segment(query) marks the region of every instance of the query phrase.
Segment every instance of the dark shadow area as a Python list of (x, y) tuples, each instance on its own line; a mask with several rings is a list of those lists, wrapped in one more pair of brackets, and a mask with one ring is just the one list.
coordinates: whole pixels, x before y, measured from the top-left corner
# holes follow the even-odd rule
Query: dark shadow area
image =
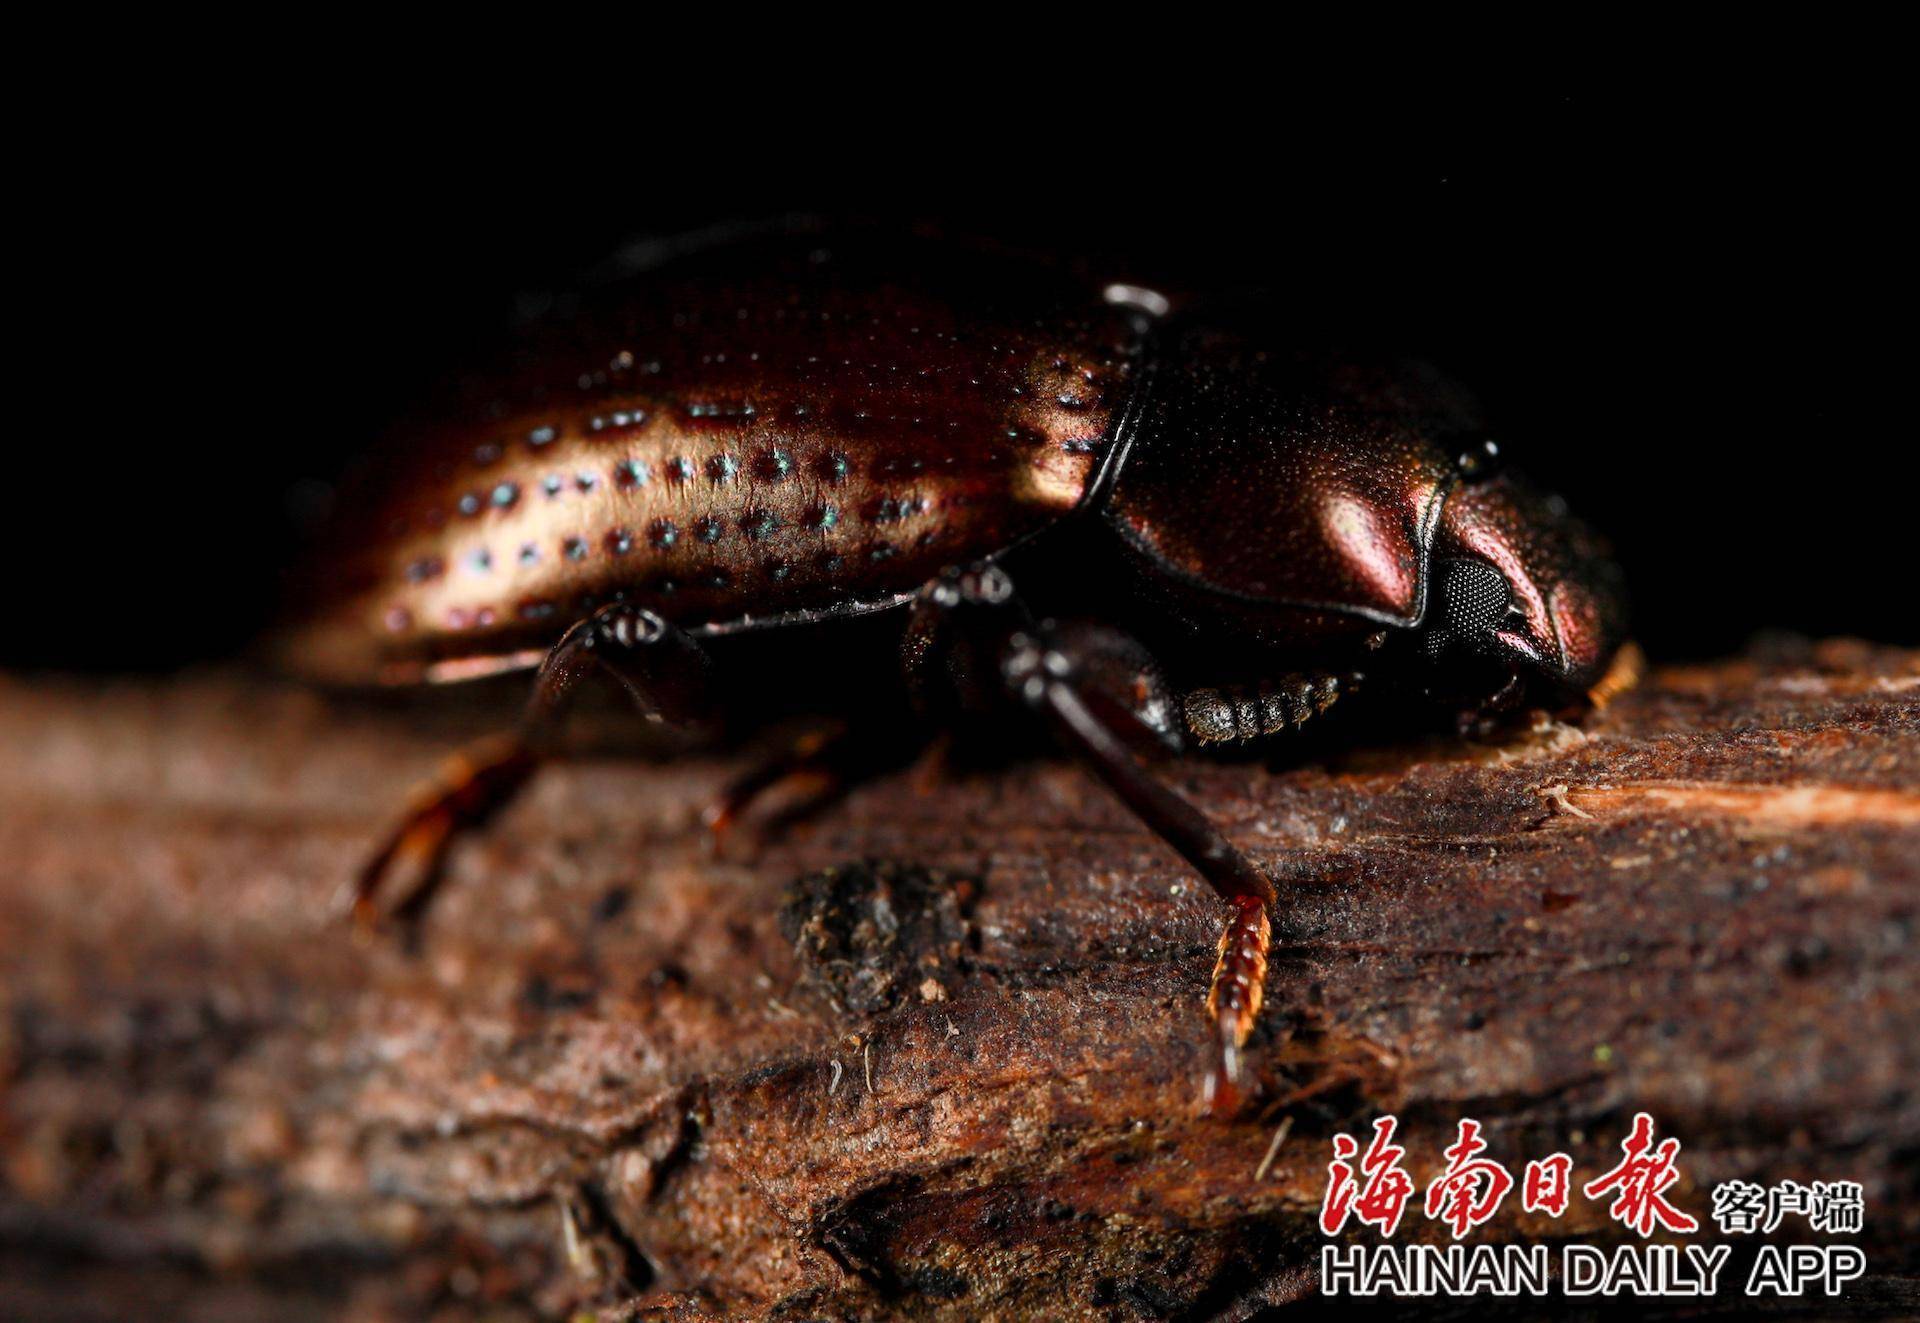
[[(631, 241), (792, 210), (937, 223), (1200, 289), (1273, 288), (1275, 316), (1333, 339), (1356, 331), (1418, 347), (1482, 394), (1515, 461), (1553, 485), (1617, 541), (1636, 600), (1637, 631), (1656, 658), (1719, 654), (1764, 628), (1901, 641), (1920, 637), (1902, 584), (1915, 471), (1892, 336), (1895, 223), (1875, 125), (1849, 111), (1759, 111), (1730, 129), (1697, 104), (1554, 95), (1511, 97), (1483, 113), (1383, 106), (1371, 125), (1293, 124), (1294, 151), (1252, 126), (1233, 139), (1213, 124), (1031, 153), (997, 149), (992, 133), (900, 159), (875, 139), (873, 125), (796, 119), (747, 144), (692, 129), (631, 159), (530, 125), (434, 140), (316, 120), (295, 125), (297, 150), (262, 160), (205, 160), (175, 180), (179, 203), (135, 247), (108, 245), (105, 269), (135, 267), (109, 320), (76, 306), (76, 355), (104, 362), (128, 335), (150, 347), (144, 362), (95, 376), (69, 407), (85, 432), (86, 458), (51, 454), (47, 505), (12, 530), (38, 568), (20, 577), (33, 627), (8, 631), (0, 664), (94, 669), (163, 668), (235, 655), (271, 618), (303, 521), (348, 457), (375, 444), (402, 409), (501, 332)], [(73, 549), (91, 545), (117, 557), (111, 644), (97, 636), (99, 577)], [(59, 493), (78, 479), (85, 520)]]

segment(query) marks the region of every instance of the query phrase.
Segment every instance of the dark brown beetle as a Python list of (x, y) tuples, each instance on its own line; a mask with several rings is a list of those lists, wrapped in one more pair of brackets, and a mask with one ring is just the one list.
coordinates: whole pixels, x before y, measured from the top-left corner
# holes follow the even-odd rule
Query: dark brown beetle
[[(868, 617), (891, 618), (930, 729), (945, 702), (1034, 714), (1231, 904), (1207, 1005), (1220, 1046), (1206, 1089), (1215, 1108), (1233, 1105), (1238, 1053), (1261, 1005), (1274, 888), (1257, 867), (1141, 762), (1143, 753), (1228, 744), (1299, 727), (1359, 682), (1399, 676), (1471, 715), (1529, 700), (1574, 705), (1600, 680), (1622, 637), (1620, 585), (1602, 549), (1560, 506), (1502, 470), (1473, 403), (1448, 380), (1413, 362), (1292, 350), (1274, 336), (1270, 311), (1170, 304), (1149, 289), (1089, 283), (1057, 268), (945, 246), (780, 236), (678, 259), (600, 290), (482, 378), (484, 394), (403, 435), (347, 506), (332, 552), (315, 562), (324, 596), (288, 637), (288, 654), (305, 672), (340, 683), (438, 682), (538, 665), (530, 709), (518, 733), (470, 752), (406, 815), (359, 882), (363, 917), (390, 872), (435, 873), (454, 832), (480, 822), (518, 788), (546, 752), (575, 681), (598, 669), (620, 679), (652, 720), (678, 730), (703, 729), (738, 697), (712, 670), (730, 648), (804, 635), (812, 666), (774, 661), (784, 690), (802, 675), (846, 679), (842, 650), (818, 643)], [(848, 739), (808, 747), (738, 786), (713, 819), (723, 821), (782, 772), (843, 757)], [(821, 684), (816, 698), (860, 729), (872, 703)]]

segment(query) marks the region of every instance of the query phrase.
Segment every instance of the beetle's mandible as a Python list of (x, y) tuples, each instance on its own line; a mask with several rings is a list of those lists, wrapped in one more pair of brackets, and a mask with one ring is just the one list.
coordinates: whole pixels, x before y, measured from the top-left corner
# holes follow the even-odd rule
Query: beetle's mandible
[[(917, 240), (848, 243), (811, 234), (744, 240), (613, 281), (480, 375), (469, 395), (402, 432), (342, 501), (342, 516), (284, 652), (305, 673), (340, 684), (438, 682), (538, 666), (521, 728), (467, 752), (401, 820), (358, 882), (363, 917), (393, 873), (431, 879), (456, 831), (482, 823), (555, 748), (556, 729), (579, 678), (597, 671), (621, 680), (651, 720), (680, 732), (715, 731), (769, 707), (835, 712), (840, 727), (738, 785), (710, 817), (719, 825), (783, 773), (810, 764), (849, 773), (872, 763), (878, 727), (897, 743), (953, 725), (953, 713), (1041, 724), (1217, 890), (1230, 910), (1206, 1004), (1215, 1045), (1204, 1094), (1218, 1111), (1237, 1103), (1240, 1052), (1261, 1004), (1275, 888), (1256, 865), (1151, 769), (1152, 755), (1246, 742), (1301, 727), (1354, 689), (1410, 688), (1474, 716), (1528, 702), (1577, 707), (1605, 675), (1623, 639), (1622, 587), (1605, 549), (1564, 507), (1505, 468), (1470, 396), (1427, 366), (1390, 357), (1300, 349), (1271, 311), (1099, 283), (1065, 267)], [(862, 677), (883, 651), (920, 719), (906, 728)], [(729, 679), (730, 658), (750, 655), (758, 681)]]

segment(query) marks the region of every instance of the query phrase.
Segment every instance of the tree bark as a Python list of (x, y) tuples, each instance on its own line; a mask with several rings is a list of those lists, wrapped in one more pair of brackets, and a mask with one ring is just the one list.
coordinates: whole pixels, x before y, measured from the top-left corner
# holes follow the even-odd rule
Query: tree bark
[[(1832, 641), (1662, 672), (1577, 728), (1544, 722), (1494, 745), (1427, 740), (1282, 764), (1180, 762), (1167, 770), (1280, 884), (1267, 1006), (1250, 1047), (1256, 1102), (1232, 1123), (1197, 1115), (1203, 998), (1224, 907), (1086, 775), (1047, 760), (986, 774), (889, 776), (754, 851), (713, 859), (693, 820), (738, 759), (584, 760), (542, 772), (524, 799), (455, 851), (447, 884), (414, 940), (354, 941), (336, 897), (393, 809), (451, 746), (493, 720), (484, 700), (348, 702), (220, 673), (164, 682), (0, 681), (0, 1312), (10, 1317), (521, 1317), (600, 1309), (612, 1317), (1235, 1317), (1294, 1301), (1302, 1318), (1340, 1303), (1313, 1297), (1331, 1136), (1396, 1114), (1411, 1176), (1424, 1189), (1461, 1115), (1475, 1117), (1507, 1166), (1565, 1150), (1583, 1181), (1612, 1166), (1636, 1110), (1683, 1143), (1672, 1201), (1706, 1222), (1711, 1186), (1730, 1179), (1862, 1182), (1870, 1276), (1839, 1303), (1865, 1313), (1913, 1311), (1920, 1226), (1920, 971), (1911, 949), (1920, 880), (1920, 654)], [(1602, 1203), (1576, 1195), (1563, 1218), (1503, 1208), (1474, 1240), (1624, 1238)], [(1398, 1239), (1445, 1235), (1413, 1207)]]

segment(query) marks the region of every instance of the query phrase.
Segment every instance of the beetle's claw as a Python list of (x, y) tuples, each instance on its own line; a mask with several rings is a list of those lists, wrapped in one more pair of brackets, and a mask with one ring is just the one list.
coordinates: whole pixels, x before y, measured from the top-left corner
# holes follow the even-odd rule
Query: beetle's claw
[(351, 899), (348, 909), (348, 918), (352, 925), (355, 939), (364, 940), (372, 937), (378, 928), (380, 917), (379, 907), (370, 896), (356, 896)]
[(1240, 1089), (1231, 1074), (1231, 1067), (1222, 1061), (1216, 1060), (1209, 1067), (1202, 1081), (1200, 1102), (1202, 1111), (1217, 1119), (1229, 1119), (1239, 1108), (1241, 1101)]
[[(756, 826), (742, 827), (742, 821), (752, 808), (781, 777), (760, 784), (756, 778), (744, 778), (732, 784), (706, 803), (699, 811), (698, 820), (705, 858), (716, 863), (738, 857), (743, 853), (748, 857), (757, 856), (761, 833)], [(740, 844), (743, 833), (747, 839), (745, 846)]]
[(738, 820), (739, 806), (729, 797), (722, 797), (709, 802), (700, 810), (699, 821), (705, 848), (704, 853), (709, 860), (717, 861), (727, 858), (727, 848)]
[(700, 823), (706, 834), (709, 858), (725, 858), (725, 849), (741, 819), (776, 788), (810, 776), (834, 777), (829, 764), (846, 734), (842, 729), (811, 730), (793, 740), (789, 746), (725, 785), (701, 810)]
[(1234, 1040), (1231, 1027), (1223, 1023), (1210, 1061), (1202, 1081), (1200, 1102), (1202, 1110), (1216, 1119), (1228, 1119), (1238, 1112), (1245, 1100), (1244, 1073), (1240, 1051)]
[(350, 915), (357, 933), (364, 937), (376, 930), (385, 918), (378, 899), (396, 873), (412, 879), (400, 903), (393, 908), (396, 915), (414, 911), (437, 881), (455, 828), (454, 814), (439, 805), (427, 811), (409, 815), (386, 844), (363, 866), (352, 896)]

